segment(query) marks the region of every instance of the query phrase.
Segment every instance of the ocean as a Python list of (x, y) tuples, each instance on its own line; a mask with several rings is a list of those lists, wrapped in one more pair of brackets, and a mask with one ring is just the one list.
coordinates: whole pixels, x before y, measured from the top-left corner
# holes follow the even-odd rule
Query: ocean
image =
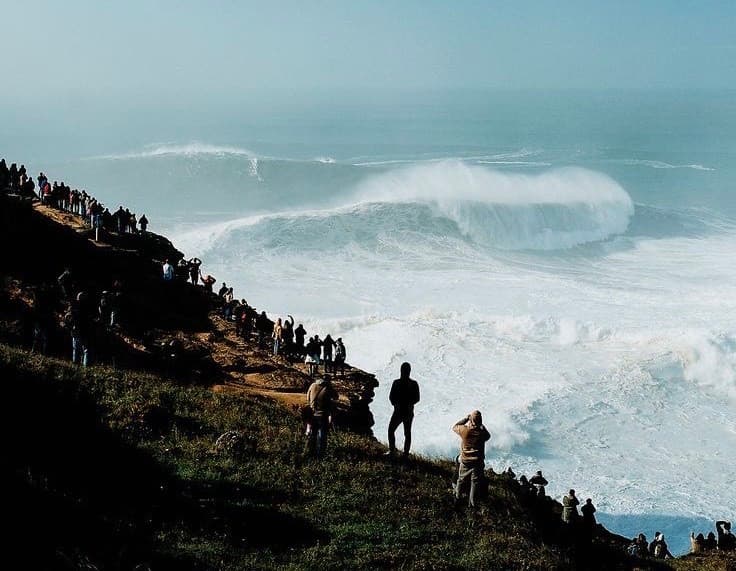
[(235, 287), (236, 296), (275, 316), (293, 315), (309, 332), (344, 338), (350, 363), (376, 374), (380, 382), (373, 405), (376, 436), (385, 441), (390, 409), (387, 392), (403, 361), (409, 361), (422, 390), (414, 424), (414, 452), (452, 458), (459, 447), (450, 425), (474, 409), (481, 410), (492, 436), (486, 458), (495, 471), (511, 465), (518, 475), (542, 469), (550, 483), (547, 492), (559, 499), (570, 487), (596, 504), (598, 520), (625, 536), (663, 531), (674, 553), (687, 551), (689, 532), (711, 531), (715, 519), (735, 519), (736, 492), (730, 483), (736, 436), (736, 97), (729, 91), (526, 91), (297, 96), (262, 103), (198, 104), (197, 109), (152, 103), (136, 108), (63, 106), (63, 112), (21, 117), (5, 111), (0, 129), (6, 158), (95, 194), (113, 210), (120, 203), (149, 218), (151, 230), (167, 234), (186, 255), (204, 259), (203, 271)]

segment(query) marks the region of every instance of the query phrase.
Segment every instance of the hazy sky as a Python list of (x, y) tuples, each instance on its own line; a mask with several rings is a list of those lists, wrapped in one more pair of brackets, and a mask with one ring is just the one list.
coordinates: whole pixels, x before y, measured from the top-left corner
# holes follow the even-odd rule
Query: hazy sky
[(187, 96), (239, 96), (255, 90), (355, 89), (542, 88), (736, 87), (736, 1), (681, 0), (481, 1), (272, 1), (207, 1), (1, 0), (3, 31), (0, 42), (4, 56), (2, 97), (19, 98), (51, 93), (61, 96), (83, 92), (93, 97), (114, 94), (145, 97), (159, 94)]

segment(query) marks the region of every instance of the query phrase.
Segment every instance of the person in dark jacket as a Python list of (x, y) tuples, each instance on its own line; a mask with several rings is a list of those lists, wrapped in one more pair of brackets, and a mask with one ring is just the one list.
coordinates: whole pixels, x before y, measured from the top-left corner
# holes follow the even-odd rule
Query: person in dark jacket
[(570, 488), (568, 495), (564, 496), (562, 502), (563, 509), (562, 514), (562, 520), (567, 524), (574, 524), (577, 520), (579, 516), (577, 508), (579, 501), (575, 494), (575, 490)]
[(535, 488), (536, 493), (538, 497), (545, 497), (545, 486), (548, 485), (548, 481), (546, 479), (543, 475), (540, 469), (529, 481)]
[(300, 323), (296, 329), (294, 330), (294, 334), (296, 342), (296, 351), (300, 357), (303, 357), (305, 353), (305, 349), (304, 342), (306, 335), (306, 331), (301, 323)]
[(731, 531), (731, 525), (730, 521), (720, 520), (716, 522), (716, 529), (718, 537), (718, 551), (733, 551), (736, 547), (736, 538)]
[(411, 368), (410, 364), (406, 362), (401, 365), (400, 378), (393, 381), (389, 397), (390, 402), (395, 407), (388, 426), (389, 456), (396, 452), (395, 431), (401, 423), (404, 427), (404, 456), (408, 456), (411, 445), (411, 430), (414, 414), (414, 405), (420, 401), (419, 385), (416, 381), (410, 378)]
[(490, 438), (490, 434), (482, 423), (482, 416), (480, 411), (475, 410), (455, 424), (452, 429), (462, 439), (458, 471), (458, 478), (455, 488), (455, 494), (456, 500), (460, 498), (460, 493), (463, 484), (469, 477), (471, 481), (469, 499), (469, 507), (476, 507), (476, 501), (479, 484), (483, 475), (485, 463), (485, 444)]

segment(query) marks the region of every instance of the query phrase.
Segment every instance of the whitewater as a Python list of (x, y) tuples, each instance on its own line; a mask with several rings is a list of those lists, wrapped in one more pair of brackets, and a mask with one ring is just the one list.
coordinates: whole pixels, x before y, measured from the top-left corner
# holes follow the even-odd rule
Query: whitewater
[(411, 108), (344, 111), (339, 120), (329, 106), (289, 116), (288, 128), (273, 128), (274, 116), (248, 119), (246, 133), (185, 131), (162, 143), (156, 129), (127, 136), (138, 144), (117, 145), (112, 141), (91, 153), (71, 152), (48, 167), (81, 188), (86, 187), (110, 206), (129, 205), (188, 255), (205, 260), (204, 271), (235, 287), (236, 295), (275, 317), (291, 314), (311, 333), (344, 338), (350, 363), (376, 374), (380, 382), (373, 405), (376, 437), (385, 441), (389, 415), (388, 390), (403, 361), (410, 361), (422, 392), (414, 423), (414, 452), (453, 458), (459, 445), (450, 425), (474, 409), (480, 409), (492, 435), (487, 464), (498, 472), (511, 465), (518, 475), (542, 469), (550, 482), (548, 493), (559, 498), (571, 487), (595, 502), (601, 523), (626, 536), (664, 531), (674, 552), (687, 551), (689, 531), (710, 531), (715, 519), (735, 519), (736, 492), (728, 481), (736, 445), (736, 201), (736, 109), (721, 96), (675, 97), (663, 106), (658, 94), (615, 98), (585, 94), (550, 101), (536, 95), (500, 101)]

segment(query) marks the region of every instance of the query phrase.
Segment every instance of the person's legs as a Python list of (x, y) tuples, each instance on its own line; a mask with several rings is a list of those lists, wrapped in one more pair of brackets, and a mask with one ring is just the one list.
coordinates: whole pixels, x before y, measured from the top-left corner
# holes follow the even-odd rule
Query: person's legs
[(466, 479), (471, 476), (472, 471), (462, 462), (460, 462), (458, 468), (458, 477), (455, 488), (455, 498), (460, 500), (461, 490), (463, 485)]
[(323, 417), (318, 419), (318, 430), (317, 453), (317, 458), (322, 458), (326, 452), (328, 435), (329, 425), (328, 417)]
[(389, 451), (393, 453), (396, 449), (395, 442), (395, 432), (399, 425), (402, 421), (401, 417), (395, 409), (389, 421), (388, 431)]
[(89, 362), (89, 349), (87, 340), (81, 340), (81, 363), (83, 367), (87, 367)]
[(79, 349), (80, 341), (78, 337), (74, 336), (72, 338), (72, 363), (76, 364), (78, 361)]
[(470, 468), (471, 480), (469, 502), (470, 507), (476, 507), (476, 496), (478, 489), (479, 484), (483, 469), (481, 465), (475, 464)]
[(408, 455), (411, 447), (411, 431), (413, 420), (413, 415), (409, 415), (403, 418), (404, 436), (404, 455)]
[(317, 421), (313, 418), (311, 422), (307, 436), (307, 439), (305, 453), (306, 455), (311, 456), (315, 455), (316, 451), (317, 425)]

